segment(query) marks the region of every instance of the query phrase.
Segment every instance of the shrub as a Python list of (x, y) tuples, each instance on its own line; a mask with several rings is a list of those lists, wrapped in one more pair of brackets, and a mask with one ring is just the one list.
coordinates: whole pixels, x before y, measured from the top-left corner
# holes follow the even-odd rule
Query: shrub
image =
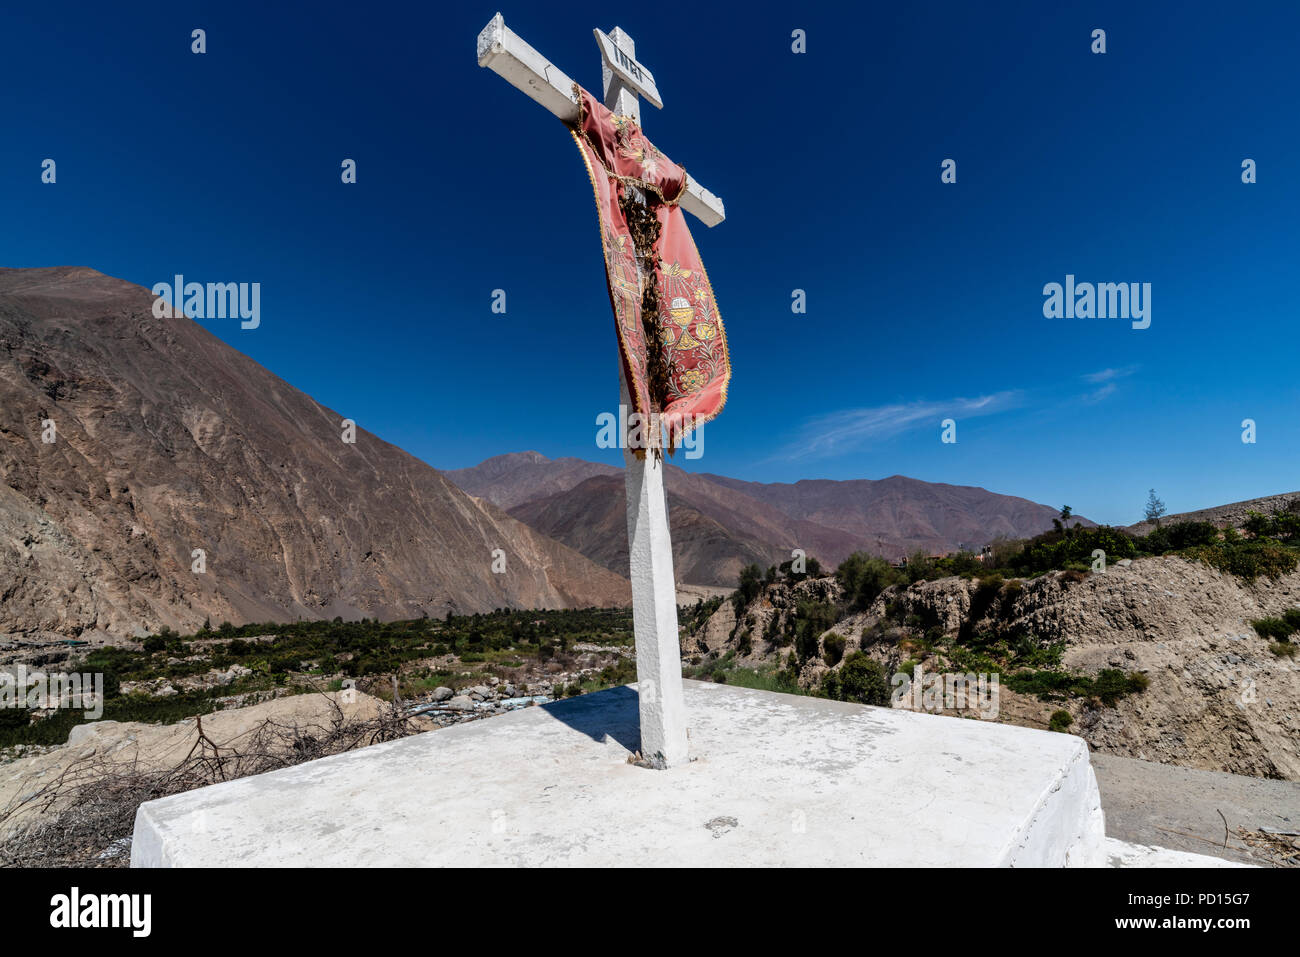
[(855, 552), (843, 561), (836, 570), (836, 577), (843, 589), (850, 606), (859, 610), (868, 608), (887, 587), (904, 582), (904, 576), (884, 559), (861, 552)]
[(1295, 570), (1299, 556), (1295, 550), (1271, 541), (1242, 540), (1235, 542), (1221, 542), (1216, 545), (1197, 547), (1187, 550), (1186, 554), (1190, 557), (1252, 582), (1261, 575), (1273, 579)]
[(0, 708), (0, 730), (6, 730), (20, 728), (26, 728), (30, 723), (30, 711), (25, 708)]
[(1251, 621), (1251, 625), (1261, 638), (1282, 641), (1287, 640), (1296, 629), (1286, 619), (1268, 617)]
[[(1000, 617), (1001, 609), (994, 607), (1002, 595), (1005, 583), (1001, 575), (994, 574), (980, 579), (971, 597), (969, 612), (959, 631), (958, 640), (964, 643), (972, 640), (976, 623), (986, 617)], [(1008, 603), (1002, 608), (1010, 608)]]
[(1096, 697), (1106, 706), (1113, 707), (1124, 695), (1144, 692), (1149, 686), (1149, 678), (1143, 673), (1126, 673), (1119, 669), (1104, 669), (1094, 678), (1055, 670), (1019, 671), (1004, 677), (1003, 684), (1011, 690), (1027, 694), (1035, 694), (1042, 700), (1059, 700), (1065, 697)]
[(797, 619), (795, 648), (800, 662), (805, 662), (819, 654), (820, 637), (835, 624), (838, 616), (835, 606), (829, 602), (816, 602), (804, 600), (799, 602), (796, 612)]
[(1296, 643), (1288, 642), (1276, 642), (1269, 645), (1269, 650), (1279, 657), (1295, 657), (1300, 648)]
[(825, 697), (871, 705), (886, 706), (890, 703), (890, 687), (882, 666), (860, 650), (850, 655), (839, 669), (828, 673), (823, 682), (821, 691)]
[(1065, 732), (1073, 722), (1073, 719), (1069, 712), (1064, 710), (1057, 710), (1051, 715), (1049, 725), (1049, 730), (1056, 732)]
[(1197, 546), (1215, 544), (1219, 539), (1219, 532), (1216, 526), (1209, 522), (1201, 521), (1184, 521), (1157, 528), (1140, 540), (1140, 548), (1152, 554), (1161, 554)]
[(1074, 562), (1090, 568), (1093, 551), (1099, 549), (1105, 552), (1108, 561), (1135, 557), (1138, 551), (1135, 539), (1125, 532), (1107, 525), (1094, 528), (1075, 527), (1065, 531), (1052, 531), (1031, 539), (1020, 553), (1009, 560), (1011, 567), (1022, 573), (1040, 573), (1055, 569), (1061, 569)]
[(738, 618), (742, 612), (760, 593), (763, 586), (762, 571), (757, 564), (752, 563), (743, 567), (739, 574), (738, 587), (732, 598)]
[(1105, 706), (1112, 707), (1125, 695), (1146, 690), (1150, 680), (1140, 672), (1130, 675), (1119, 669), (1103, 669), (1093, 681), (1092, 692)]
[(842, 660), (847, 643), (845, 637), (833, 632), (823, 639), (823, 658), (827, 665), (833, 667)]
[(796, 583), (808, 578), (816, 578), (822, 576), (822, 567), (820, 561), (814, 557), (806, 556), (804, 564), (805, 571), (801, 572), (793, 571), (794, 560), (788, 560), (773, 569), (769, 569), (769, 580), (776, 580), (774, 572), (784, 576), (789, 582)]

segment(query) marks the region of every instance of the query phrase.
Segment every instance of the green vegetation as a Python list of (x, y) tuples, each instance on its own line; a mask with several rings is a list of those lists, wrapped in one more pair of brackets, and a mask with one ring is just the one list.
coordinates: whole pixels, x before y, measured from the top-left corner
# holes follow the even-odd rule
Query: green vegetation
[[(1158, 526), (1145, 536), (1134, 536), (1121, 529), (1105, 526), (1086, 528), (1078, 523), (1068, 528), (1069, 506), (1063, 508), (1053, 530), (1030, 539), (1018, 541), (998, 540), (991, 544), (983, 562), (969, 551), (936, 559), (915, 553), (903, 567), (894, 567), (883, 559), (860, 552), (849, 556), (835, 571), (850, 609), (863, 610), (889, 587), (953, 576), (988, 578), (992, 576), (1031, 578), (1052, 571), (1086, 573), (1092, 569), (1096, 550), (1104, 551), (1107, 562), (1170, 554), (1180, 554), (1251, 581), (1261, 576), (1275, 578), (1294, 570), (1300, 562), (1300, 503), (1295, 503), (1268, 516), (1253, 512), (1245, 523), (1246, 537), (1231, 529), (1220, 531), (1212, 523), (1188, 521)], [(1071, 574), (1067, 580), (1082, 581), (1082, 574)]]
[(1159, 524), (1160, 518), (1164, 516), (1167, 510), (1165, 504), (1157, 495), (1156, 490), (1153, 488), (1149, 490), (1149, 496), (1146, 504), (1144, 508), (1144, 517), (1146, 521), (1151, 521)]
[(833, 667), (842, 660), (847, 642), (845, 637), (833, 632), (825, 637), (823, 641), (823, 658), (827, 665)]
[(819, 655), (821, 636), (834, 625), (841, 615), (833, 602), (817, 602), (804, 600), (799, 602), (791, 619), (795, 624), (795, 649), (799, 662), (803, 663)]
[(1280, 657), (1294, 657), (1300, 647), (1290, 639), (1300, 628), (1300, 608), (1293, 608), (1285, 611), (1281, 617), (1266, 618), (1254, 620), (1250, 623), (1259, 636), (1270, 641), (1269, 648), (1271, 652)]
[(763, 587), (762, 572), (758, 565), (750, 563), (740, 570), (737, 589), (732, 597), (737, 617), (741, 615), (746, 607), (758, 596)]
[(710, 681), (758, 690), (794, 694), (807, 694), (788, 673), (770, 665), (757, 668), (744, 667), (735, 663), (736, 652), (730, 651), (723, 656), (709, 660), (695, 667), (684, 670), (684, 676), (691, 679)]
[(1257, 512), (1249, 512), (1247, 520), (1243, 523), (1245, 531), (1256, 539), (1270, 539), (1292, 544), (1300, 543), (1300, 499), (1289, 503), (1288, 507), (1276, 509), (1270, 517)]
[(788, 560), (777, 566), (770, 567), (765, 578), (765, 583), (769, 583), (779, 580), (784, 580), (791, 583), (796, 583), (805, 579), (821, 577), (823, 573), (822, 565), (815, 557), (807, 556), (803, 562), (803, 571), (794, 571), (794, 560)]
[(1124, 696), (1145, 691), (1149, 684), (1149, 679), (1143, 672), (1127, 673), (1119, 669), (1104, 669), (1094, 678), (1056, 670), (1021, 671), (1003, 676), (1002, 683), (1011, 690), (1038, 696), (1042, 701), (1059, 700), (1071, 697), (1095, 699), (1104, 706), (1112, 707)]
[(738, 617), (759, 594), (765, 586), (780, 581), (795, 583), (811, 578), (820, 577), (823, 573), (822, 565), (815, 557), (807, 556), (802, 561), (802, 571), (794, 571), (795, 560), (786, 561), (777, 566), (769, 566), (765, 574), (757, 564), (750, 563), (742, 568), (739, 574), (737, 589), (731, 597)]
[(890, 687), (884, 668), (864, 652), (857, 651), (848, 656), (841, 668), (828, 672), (820, 689), (819, 696), (871, 705), (886, 706), (890, 704)]
[[(123, 696), (110, 697), (106, 687), (102, 720), (147, 722), (169, 724), (194, 716), (207, 714), (217, 709), (216, 697), (229, 693), (229, 689), (182, 693), (165, 697)], [(57, 710), (42, 720), (31, 722), (29, 712), (24, 709), (0, 709), (0, 748), (16, 745), (56, 745), (65, 743), (72, 728), (87, 721), (82, 709)]]
[[(475, 679), (460, 677), (460, 665), (479, 662), (489, 668), (519, 668), (529, 660), (547, 661), (578, 643), (627, 646), (634, 642), (631, 610), (590, 608), (571, 610), (497, 610), (491, 613), (385, 622), (370, 619), (251, 624), (237, 627), (227, 622), (184, 637), (167, 628), (142, 640), (140, 650), (111, 646), (97, 648), (68, 663), (65, 670), (104, 674), (105, 720), (169, 723), (218, 710), (225, 698), (257, 692), (301, 693), (323, 687), (335, 691), (342, 683), (336, 674), (354, 678), (400, 674), (402, 694), (414, 696), (442, 684), (454, 687)], [(64, 743), (72, 727), (85, 721), (84, 710), (66, 708), (34, 722), (24, 709), (0, 709), (0, 748), (19, 744), (48, 745)], [(249, 671), (225, 685), (164, 696), (120, 693), (122, 681), (177, 680), (213, 671), (228, 671), (236, 664)], [(625, 659), (591, 679), (564, 690), (574, 694), (635, 680), (635, 664)], [(413, 662), (451, 654), (458, 656), (457, 671), (411, 667)], [(700, 603), (692, 613), (704, 616), (708, 603)]]
[(684, 609), (679, 612), (679, 625), (687, 633), (693, 633), (703, 626), (721, 605), (724, 599), (721, 595), (706, 600), (700, 598), (690, 609)]
[(869, 607), (886, 588), (903, 581), (903, 576), (884, 559), (857, 551), (841, 562), (836, 572), (836, 577), (844, 591), (845, 599), (853, 610), (863, 610)]
[(1267, 541), (1246, 540), (1233, 542), (1224, 541), (1211, 546), (1190, 549), (1184, 553), (1187, 557), (1197, 560), (1248, 581), (1253, 581), (1260, 576), (1275, 579), (1296, 569), (1300, 548)]
[(1069, 712), (1064, 710), (1055, 710), (1050, 718), (1049, 725), (1049, 730), (1056, 732), (1066, 732), (1069, 727), (1073, 723), (1073, 719)]
[(1251, 621), (1253, 628), (1261, 638), (1282, 641), (1289, 640), (1290, 636), (1300, 629), (1300, 625), (1295, 624), (1285, 618), (1264, 618)]
[(570, 697), (630, 683), (638, 680), (635, 660), (631, 658), (621, 658), (615, 663), (605, 667), (594, 677), (556, 689), (554, 698)]

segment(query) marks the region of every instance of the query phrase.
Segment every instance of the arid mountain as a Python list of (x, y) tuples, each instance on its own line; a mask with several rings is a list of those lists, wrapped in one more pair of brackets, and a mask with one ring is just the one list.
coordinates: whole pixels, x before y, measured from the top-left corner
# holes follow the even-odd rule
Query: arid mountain
[[(679, 583), (734, 586), (740, 567), (752, 561), (765, 566), (788, 560), (796, 547), (832, 566), (854, 551), (863, 550), (893, 558), (921, 549), (935, 554), (982, 546), (997, 536), (1028, 537), (1050, 528), (1058, 510), (979, 488), (934, 484), (898, 476), (878, 481), (805, 480), (793, 485), (748, 482), (714, 475), (689, 473), (669, 464), (665, 474), (673, 533), (675, 573)], [(477, 466), (445, 473), (465, 490), (488, 499), (538, 531), (576, 549), (603, 566), (626, 576), (628, 567), (621, 469), (573, 458), (550, 460), (533, 451), (490, 458)]]
[[(622, 475), (591, 477), (571, 489), (514, 507), (509, 513), (536, 530), (565, 544), (601, 565), (626, 576), (629, 572), (624, 482)], [(742, 566), (752, 562), (765, 567), (789, 559), (789, 550), (771, 544), (772, 538), (757, 539), (751, 536), (753, 523), (725, 523), (701, 510), (691, 495), (681, 493), (675, 475), (669, 479), (669, 511), (673, 534), (674, 574), (679, 583), (734, 586)]]
[[(837, 562), (865, 544), (853, 535), (793, 518), (767, 504), (669, 464), (665, 473), (673, 535), (674, 571), (679, 584), (734, 586), (741, 566), (753, 562), (765, 567), (788, 560), (796, 547), (827, 562)], [(602, 566), (627, 576), (628, 572), (625, 497), (622, 469), (572, 458), (550, 460), (532, 451), (494, 457), (474, 467), (445, 473), (467, 491), (487, 498), (536, 530), (575, 549)]]
[[(943, 553), (962, 547), (977, 548), (1000, 536), (1010, 538), (1026, 538), (1049, 529), (1060, 510), (1021, 498), (992, 493), (982, 488), (931, 483), (898, 475), (879, 480), (802, 480), (793, 484), (748, 482), (707, 474), (707, 479), (772, 505), (791, 516), (845, 531), (873, 544), (880, 538), (882, 546), (871, 550), (886, 554), (893, 548)], [(1091, 527), (1092, 522), (1076, 515), (1072, 520)]]
[(446, 477), (471, 494), (485, 499), (507, 511), (517, 506), (568, 491), (593, 476), (621, 476), (622, 470), (617, 467), (570, 457), (552, 460), (534, 451), (497, 455), (469, 468), (444, 471)]
[[(130, 634), (164, 625), (191, 630), (205, 620), (235, 622), (342, 616), (413, 617), (507, 606), (550, 607), (624, 604), (630, 599), (627, 581), (460, 490), (438, 471), (359, 428), (352, 444), (342, 441), (342, 416), (324, 407), (187, 319), (155, 319), (150, 291), (89, 269), (0, 269), (0, 631)], [(492, 551), (505, 551), (506, 573), (494, 574)], [(204, 572), (192, 572), (196, 548), (204, 550)]]

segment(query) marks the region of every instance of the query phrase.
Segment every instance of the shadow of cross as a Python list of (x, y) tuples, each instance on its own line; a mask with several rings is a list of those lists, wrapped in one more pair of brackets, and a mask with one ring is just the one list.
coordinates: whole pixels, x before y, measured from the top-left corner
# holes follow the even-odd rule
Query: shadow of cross
[[(627, 522), (638, 678), (639, 748), (643, 764), (663, 770), (689, 761), (677, 617), (677, 607), (662, 455), (645, 454), (638, 458), (624, 437)], [(478, 36), (477, 50), (479, 66), (490, 68), (569, 125), (575, 124), (580, 114), (572, 80), (509, 29), (499, 12)], [(601, 52), (604, 104), (611, 112), (631, 118), (640, 126), (640, 98), (663, 108), (652, 72), (637, 60), (634, 41), (620, 27), (607, 33), (593, 31)], [(726, 217), (722, 202), (690, 178), (678, 205), (710, 227)], [(620, 422), (628, 421), (629, 390), (620, 361)], [(628, 189), (635, 202), (645, 205), (645, 194), (629, 184)], [(638, 280), (644, 289), (646, 270), (644, 259), (638, 258)]]

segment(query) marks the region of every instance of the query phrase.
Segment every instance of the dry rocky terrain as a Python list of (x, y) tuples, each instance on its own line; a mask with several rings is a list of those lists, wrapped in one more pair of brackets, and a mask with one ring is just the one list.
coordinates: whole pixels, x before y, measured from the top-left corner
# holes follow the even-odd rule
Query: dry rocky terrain
[[(1139, 559), (1084, 578), (1053, 572), (1024, 582), (1018, 593), (997, 611), (1001, 620), (971, 622), (975, 628), (1030, 635), (1040, 646), (1063, 643), (1062, 669), (1092, 676), (1109, 667), (1148, 675), (1149, 687), (1106, 708), (1084, 700), (1046, 701), (1002, 687), (999, 720), (1045, 729), (1054, 710), (1067, 709), (1075, 720), (1070, 728), (1101, 752), (1193, 768), (1300, 781), (1300, 659), (1277, 656), (1249, 622), (1300, 606), (1300, 572), (1251, 584), (1206, 565), (1173, 556)], [(862, 649), (892, 674), (902, 661), (921, 656), (909, 641), (918, 631), (889, 625), (885, 609), (893, 604), (895, 622), (916, 616), (954, 637), (969, 618), (977, 582), (955, 577), (886, 590), (867, 611), (844, 617), (827, 631), (847, 638), (846, 654)], [(775, 647), (766, 639), (781, 633), (799, 601), (839, 599), (839, 585), (832, 577), (770, 586), (744, 611), (739, 629), (731, 602), (724, 602), (702, 628), (683, 638), (683, 654), (698, 659), (738, 650), (746, 627), (751, 631), (749, 654), (737, 654), (735, 662), (757, 668), (785, 662), (789, 648)], [(801, 684), (815, 687), (829, 667), (819, 658), (809, 661), (800, 676)]]

